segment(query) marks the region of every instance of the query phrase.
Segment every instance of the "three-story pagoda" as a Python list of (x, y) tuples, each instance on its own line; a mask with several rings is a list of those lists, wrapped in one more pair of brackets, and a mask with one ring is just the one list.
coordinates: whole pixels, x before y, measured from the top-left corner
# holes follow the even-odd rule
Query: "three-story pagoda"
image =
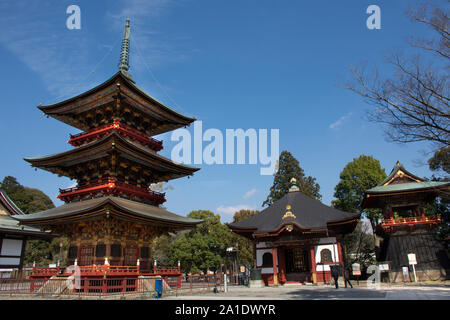
[(71, 266), (76, 260), (79, 266), (102, 264), (107, 261), (113, 266), (136, 266), (138, 258), (142, 269), (150, 269), (152, 264), (150, 260), (151, 242), (156, 236), (192, 227), (201, 222), (171, 213), (159, 206), (166, 201), (165, 194), (149, 190), (150, 184), (192, 175), (198, 168), (177, 164), (157, 153), (163, 148), (162, 142), (151, 137), (156, 135), (190, 125), (195, 119), (180, 114), (155, 99), (136, 85), (129, 73), (129, 38), (130, 26), (127, 18), (122, 47), (118, 72), (102, 84), (73, 98), (51, 105), (38, 107), (47, 115), (82, 130), (80, 134), (70, 136), (69, 143), (75, 147), (68, 151), (38, 158), (25, 158), (31, 165), (77, 181), (77, 187), (61, 190), (58, 198), (66, 203), (56, 208), (33, 214), (16, 217), (23, 225), (36, 226), (70, 238), (70, 245), (67, 264)]

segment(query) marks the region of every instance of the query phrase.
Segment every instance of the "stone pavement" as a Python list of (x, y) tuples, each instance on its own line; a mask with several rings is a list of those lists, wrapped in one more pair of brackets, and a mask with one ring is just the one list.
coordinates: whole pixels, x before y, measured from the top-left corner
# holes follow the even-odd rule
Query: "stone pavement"
[(367, 288), (367, 286), (362, 286), (351, 288), (341, 288), (337, 289), (333, 286), (328, 286), (324, 285), (318, 286), (292, 285), (286, 286), (257, 288), (239, 287), (229, 287), (228, 292), (212, 293), (208, 293), (193, 295), (174, 296), (164, 297), (165, 300), (324, 300), (423, 300), (450, 300), (450, 285), (428, 285), (382, 285), (380, 289)]
[[(354, 283), (354, 289), (341, 287), (336, 290), (334, 286), (328, 285), (290, 285), (274, 287), (252, 288), (241, 286), (232, 286), (228, 288), (228, 292), (220, 292), (216, 294), (211, 291), (189, 294), (189, 292), (178, 296), (164, 296), (161, 300), (271, 300), (450, 300), (450, 282), (442, 282), (438, 283), (423, 283), (417, 284), (413, 283), (389, 285), (381, 284), (380, 289), (376, 289), (368, 288), (366, 284), (361, 282), (359, 286)], [(152, 294), (130, 294), (105, 296), (56, 296), (26, 295), (16, 294), (12, 295), (4, 294), (0, 295), (0, 300), (76, 300), (80, 299), (85, 300), (153, 300)]]

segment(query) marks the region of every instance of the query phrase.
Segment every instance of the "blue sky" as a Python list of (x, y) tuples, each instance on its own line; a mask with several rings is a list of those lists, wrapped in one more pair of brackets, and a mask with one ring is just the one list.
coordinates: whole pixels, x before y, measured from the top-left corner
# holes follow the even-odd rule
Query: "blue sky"
[[(431, 150), (426, 143), (402, 145), (386, 142), (381, 126), (363, 120), (368, 107), (361, 98), (339, 86), (342, 81), (349, 78), (348, 66), (366, 62), (371, 66), (378, 66), (382, 74), (390, 73), (383, 63), (388, 51), (406, 49), (405, 36), (426, 36), (430, 32), (423, 26), (411, 23), (404, 13), (414, 1), (397, 0), (383, 1), (376, 0), (258, 1), (163, 0), (149, 1), (127, 0), (97, 1), (21, 1), (0, 2), (0, 58), (3, 75), (0, 80), (2, 95), (0, 123), (1, 177), (13, 175), (24, 185), (41, 189), (58, 205), (58, 188), (65, 188), (73, 184), (69, 179), (31, 168), (23, 159), (60, 152), (72, 148), (67, 143), (69, 135), (79, 131), (44, 115), (35, 106), (60, 101), (80, 93), (104, 81), (116, 72), (125, 17), (131, 18), (131, 73), (137, 84), (158, 99), (182, 113), (203, 121), (203, 128), (232, 129), (280, 129), (280, 151), (288, 150), (298, 159), (306, 174), (315, 177), (320, 185), (324, 203), (329, 205), (341, 171), (348, 162), (362, 154), (373, 155), (389, 173), (397, 160), (419, 175), (430, 176), (423, 153)], [(260, 209), (273, 181), (273, 176), (260, 176), (260, 165), (202, 165), (194, 177), (171, 181), (174, 190), (168, 190), (165, 205), (170, 211), (184, 215), (195, 209), (207, 209), (220, 214), (223, 221), (230, 221), (235, 209), (245, 208)], [(81, 9), (81, 30), (67, 30), (66, 25), (66, 7), (76, 3)], [(369, 30), (366, 26), (366, 9), (371, 3), (381, 7), (381, 30)], [(162, 137), (165, 148), (161, 153), (169, 157), (174, 143), (167, 134)]]

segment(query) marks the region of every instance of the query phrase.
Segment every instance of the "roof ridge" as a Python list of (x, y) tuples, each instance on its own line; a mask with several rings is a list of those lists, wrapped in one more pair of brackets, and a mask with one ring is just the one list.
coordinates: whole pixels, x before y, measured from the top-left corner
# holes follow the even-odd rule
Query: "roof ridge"
[[(22, 215), (26, 214), (9, 198), (9, 196), (0, 189), (0, 201), (5, 205), (6, 209), (9, 209), (15, 212), (14, 213), (13, 215)], [(12, 216), (11, 212), (8, 212), (10, 216), (11, 214)]]

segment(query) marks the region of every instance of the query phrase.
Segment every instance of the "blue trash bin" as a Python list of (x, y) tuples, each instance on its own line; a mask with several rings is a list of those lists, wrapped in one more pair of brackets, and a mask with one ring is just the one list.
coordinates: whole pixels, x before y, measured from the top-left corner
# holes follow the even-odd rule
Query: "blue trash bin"
[(155, 279), (155, 298), (160, 298), (162, 295), (162, 279)]

